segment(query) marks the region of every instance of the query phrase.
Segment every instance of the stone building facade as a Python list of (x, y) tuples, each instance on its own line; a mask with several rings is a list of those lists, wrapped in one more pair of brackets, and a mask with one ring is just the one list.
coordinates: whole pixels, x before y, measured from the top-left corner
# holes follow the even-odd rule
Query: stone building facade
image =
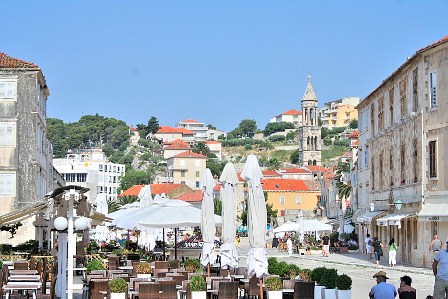
[(398, 245), (397, 259), (401, 262), (419, 266), (431, 266), (432, 256), (427, 249), (433, 235), (437, 233), (443, 241), (448, 238), (448, 211), (442, 207), (448, 203), (448, 176), (445, 159), (445, 150), (448, 145), (448, 85), (448, 36), (432, 44), (419, 50), (387, 78), (358, 105), (359, 125), (358, 182), (353, 186), (358, 195), (359, 208), (355, 216), (361, 243), (361, 248), (365, 248), (364, 240), (366, 233), (376, 236), (385, 244), (393, 237)]
[[(46, 105), (49, 92), (44, 75), (37, 65), (14, 58), (0, 52), (0, 203), (0, 215), (17, 210), (23, 207), (43, 200), (44, 195), (55, 188), (63, 184), (61, 177), (52, 166), (53, 150), (46, 132)], [(23, 225), (19, 230), (14, 239), (14, 243), (19, 243), (35, 238), (35, 228), (26, 221), (22, 221)], [(10, 237), (8, 233), (0, 232), (0, 238), (5, 241)]]
[(318, 124), (318, 101), (311, 83), (311, 77), (309, 76), (305, 92), (301, 102), (302, 110), (302, 126), (298, 129), (299, 147), (299, 165), (321, 165), (321, 130)]

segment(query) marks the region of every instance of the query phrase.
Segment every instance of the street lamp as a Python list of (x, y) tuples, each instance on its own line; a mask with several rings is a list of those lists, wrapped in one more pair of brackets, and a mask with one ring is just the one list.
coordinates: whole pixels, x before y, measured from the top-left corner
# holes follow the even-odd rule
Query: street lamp
[(373, 201), (370, 205), (370, 210), (372, 213), (375, 209), (375, 207)]
[(394, 204), (396, 210), (399, 211), (400, 211), (403, 203), (401, 203), (403, 202), (399, 199), (395, 201)]

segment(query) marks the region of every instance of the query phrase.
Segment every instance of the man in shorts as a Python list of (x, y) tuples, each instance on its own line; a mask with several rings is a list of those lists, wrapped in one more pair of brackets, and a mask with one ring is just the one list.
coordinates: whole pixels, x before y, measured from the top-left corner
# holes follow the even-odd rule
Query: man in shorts
[(321, 244), (322, 246), (322, 254), (324, 257), (328, 257), (329, 256), (330, 238), (326, 232), (322, 238)]
[(366, 251), (368, 258), (368, 260), (371, 260), (372, 258), (372, 251), (373, 253), (372, 244), (372, 237), (371, 239), (370, 234), (367, 234), (366, 239), (365, 237)]

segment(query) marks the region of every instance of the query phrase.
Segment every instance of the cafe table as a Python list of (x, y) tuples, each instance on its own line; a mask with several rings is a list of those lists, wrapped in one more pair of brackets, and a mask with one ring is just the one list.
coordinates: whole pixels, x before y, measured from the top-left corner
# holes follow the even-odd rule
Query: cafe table
[(9, 299), (14, 290), (21, 291), (32, 291), (32, 299), (36, 299), (37, 295), (37, 290), (41, 288), (41, 283), (39, 282), (8, 282), (7, 284), (3, 286), (3, 289), (6, 293), (6, 299)]
[(38, 273), (38, 271), (36, 270), (9, 270), (9, 274), (12, 275), (37, 275)]
[(38, 275), (10, 275), (8, 278), (9, 281), (13, 282), (39, 282), (40, 280), (40, 276)]

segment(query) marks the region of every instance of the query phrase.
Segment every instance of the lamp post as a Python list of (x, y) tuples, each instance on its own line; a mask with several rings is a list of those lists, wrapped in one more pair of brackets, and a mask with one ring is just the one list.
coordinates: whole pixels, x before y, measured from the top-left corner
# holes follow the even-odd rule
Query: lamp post
[(400, 211), (403, 203), (400, 199), (397, 199), (394, 203), (394, 204), (396, 211)]
[(373, 212), (374, 212), (375, 208), (373, 201), (370, 205), (370, 211)]

